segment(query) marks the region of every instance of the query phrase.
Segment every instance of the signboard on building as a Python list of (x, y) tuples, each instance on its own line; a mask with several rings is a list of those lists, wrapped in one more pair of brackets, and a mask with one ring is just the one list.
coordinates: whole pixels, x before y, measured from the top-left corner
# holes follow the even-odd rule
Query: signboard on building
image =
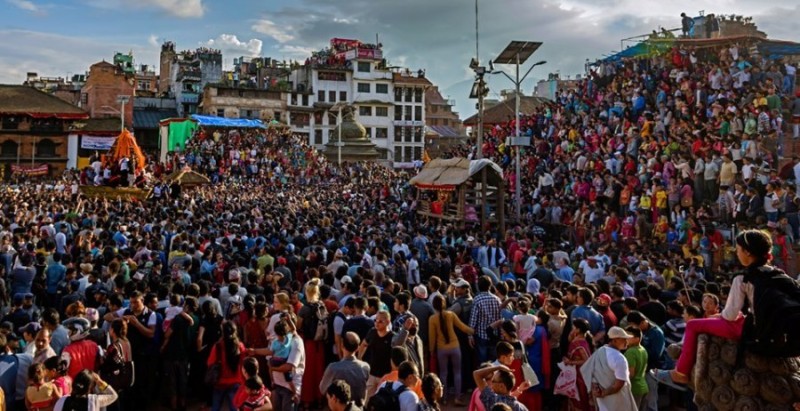
[(34, 167), (12, 164), (11, 169), (12, 173), (19, 173), (24, 174), (30, 176), (42, 176), (47, 175), (48, 171), (48, 165), (46, 164)]
[(82, 136), (81, 141), (81, 148), (91, 150), (105, 151), (110, 150), (114, 143), (117, 137), (106, 137), (86, 136)]
[(382, 60), (382, 50), (378, 49), (366, 48), (359, 48), (357, 49), (351, 49), (346, 52), (345, 57), (347, 60), (358, 59), (367, 59)]

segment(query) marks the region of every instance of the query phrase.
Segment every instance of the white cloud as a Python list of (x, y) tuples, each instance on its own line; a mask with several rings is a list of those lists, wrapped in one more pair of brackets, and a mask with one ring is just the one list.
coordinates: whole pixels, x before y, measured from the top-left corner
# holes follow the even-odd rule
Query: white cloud
[(142, 3), (150, 5), (154, 7), (160, 8), (174, 16), (182, 18), (198, 18), (203, 16), (205, 11), (203, 0), (142, 0)]
[(203, 18), (206, 8), (204, 4), (204, 0), (141, 0), (136, 2), (125, 0), (82, 0), (89, 6), (105, 10), (119, 11), (121, 9), (131, 9), (152, 8), (159, 9), (174, 17), (183, 18)]
[(157, 35), (151, 34), (148, 38), (148, 44), (152, 46), (153, 47), (160, 47), (160, 46)]
[(39, 13), (41, 10), (36, 4), (31, 1), (27, 0), (7, 0), (8, 3), (20, 9), (31, 12), (35, 13)]
[(292, 29), (291, 26), (279, 26), (267, 19), (260, 19), (253, 24), (251, 28), (254, 31), (271, 37), (280, 43), (286, 43), (294, 39), (294, 36), (288, 33), (287, 31)]
[(57, 77), (65, 77), (69, 74), (78, 74), (85, 73), (91, 65), (102, 60), (110, 61), (113, 57), (114, 50), (132, 50), (137, 62), (148, 63), (158, 62), (158, 51), (147, 45), (116, 42), (104, 40), (93, 37), (89, 38), (68, 36), (58, 34), (26, 30), (0, 29), (0, 38), (14, 39), (13, 42), (0, 42), (0, 53), (3, 57), (0, 67), (0, 84), (21, 84), (25, 79), (25, 72), (37, 72), (40, 76)]
[(304, 60), (309, 57), (310, 57), (311, 53), (315, 51), (313, 48), (293, 45), (283, 45), (274, 47), (279, 51), (281, 58), (289, 58), (300, 59)]
[(247, 41), (240, 41), (236, 35), (230, 34), (222, 34), (215, 39), (211, 39), (205, 42), (201, 42), (201, 45), (221, 50), (224, 57), (241, 57), (239, 56), (255, 57), (260, 56), (262, 50), (263, 42), (258, 39), (251, 39)]

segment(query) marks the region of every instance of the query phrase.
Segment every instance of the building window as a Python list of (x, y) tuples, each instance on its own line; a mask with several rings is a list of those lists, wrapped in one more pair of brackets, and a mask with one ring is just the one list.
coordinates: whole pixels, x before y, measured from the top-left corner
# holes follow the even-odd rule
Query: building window
[(339, 101), (347, 101), (347, 92), (345, 91), (340, 91), (339, 94)]
[(405, 147), (403, 147), (404, 153), (404, 160), (407, 162), (409, 162), (413, 161), (413, 154), (412, 156), (413, 147), (407, 146)]
[(369, 93), (371, 92), (371, 88), (369, 83), (358, 83), (357, 86), (357, 91), (360, 93)]
[(324, 90), (320, 90), (319, 89), (317, 98), (318, 102), (325, 102), (325, 92)]
[(388, 136), (388, 128), (376, 128), (376, 138), (379, 139), (386, 139)]
[(335, 103), (336, 101), (336, 91), (329, 91), (328, 96), (328, 101), (331, 103)]
[(40, 141), (36, 142), (36, 149), (38, 157), (56, 157), (56, 145), (52, 140), (48, 139), (43, 139)]
[(403, 89), (398, 87), (399, 88), (395, 88), (394, 97), (395, 95), (394, 101), (397, 102), (402, 102), (402, 97)]
[(415, 143), (421, 143), (423, 138), (423, 128), (421, 127), (417, 127), (415, 128), (414, 129), (414, 134), (413, 139)]
[(395, 106), (394, 119), (396, 121), (401, 121), (402, 119), (403, 110), (403, 106), (401, 105), (397, 105)]
[(367, 62), (358, 62), (357, 68), (358, 70), (358, 72), (370, 72), (371, 70), (371, 63)]
[(394, 142), (402, 142), (403, 140), (404, 127), (395, 127), (394, 140)]
[(323, 143), (323, 131), (321, 130), (315, 130), (314, 133), (314, 143), (312, 144), (318, 145), (322, 145)]
[(18, 145), (15, 141), (11, 140), (5, 140), (0, 147), (0, 154), (4, 157), (16, 157), (18, 154)]
[(376, 107), (376, 110), (375, 115), (378, 117), (388, 117), (388, 107)]
[(394, 156), (394, 162), (397, 163), (401, 163), (402, 161), (402, 147), (395, 147)]
[(414, 109), (414, 120), (417, 121), (421, 121), (423, 120), (422, 115), (422, 106), (415, 106)]
[(376, 84), (376, 93), (381, 94), (388, 94), (388, 84)]
[(305, 95), (305, 93), (302, 97), (302, 105), (304, 106), (308, 106), (309, 104), (309, 99), (308, 95)]
[(3, 117), (1, 127), (2, 125), (2, 129), (10, 130), (14, 130), (18, 129), (19, 125), (19, 119), (15, 117)]
[(414, 94), (414, 98), (415, 102), (420, 103), (422, 102), (422, 99), (423, 93), (421, 89), (415, 89)]
[(283, 114), (279, 111), (275, 111), (274, 114), (274, 119), (278, 121), (281, 121), (281, 114)]
[(372, 128), (370, 127), (365, 127), (366, 135), (365, 135), (367, 139), (372, 139)]
[(406, 88), (404, 93), (405, 97), (405, 102), (412, 102), (412, 96), (413, 92), (412, 89), (408, 88)]
[(370, 106), (360, 106), (359, 109), (359, 115), (362, 116), (372, 116), (372, 107)]
[(422, 148), (417, 146), (413, 148), (414, 155), (412, 159), (412, 161), (415, 160), (420, 160), (422, 157)]
[(412, 121), (412, 106), (404, 106), (404, 120), (407, 121)]
[(216, 113), (217, 117), (224, 117), (225, 115), (225, 110), (223, 109), (217, 109)]

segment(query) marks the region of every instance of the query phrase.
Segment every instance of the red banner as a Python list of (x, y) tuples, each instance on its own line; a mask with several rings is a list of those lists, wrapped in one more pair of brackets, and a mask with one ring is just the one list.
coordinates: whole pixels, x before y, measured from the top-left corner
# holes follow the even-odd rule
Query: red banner
[(47, 175), (49, 167), (47, 164), (42, 165), (34, 167), (12, 164), (11, 169), (12, 173), (20, 173), (25, 174), (29, 176), (42, 176)]

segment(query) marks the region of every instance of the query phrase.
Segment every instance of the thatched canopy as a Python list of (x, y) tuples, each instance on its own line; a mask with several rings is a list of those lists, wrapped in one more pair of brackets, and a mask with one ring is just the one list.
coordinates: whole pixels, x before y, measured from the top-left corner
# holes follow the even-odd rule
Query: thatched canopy
[(179, 185), (184, 186), (190, 186), (205, 185), (210, 183), (210, 179), (207, 177), (192, 170), (188, 168), (185, 168), (181, 170), (177, 170), (169, 175), (167, 178), (168, 181), (173, 182), (177, 181)]
[(410, 184), (423, 189), (442, 190), (453, 190), (458, 186), (466, 182), (475, 176), (479, 176), (482, 169), (487, 168), (487, 184), (494, 186), (499, 186), (503, 179), (502, 169), (495, 163), (487, 159), (475, 160), (470, 160), (463, 158), (454, 158), (452, 159), (435, 159), (426, 164), (419, 174), (410, 180)]

